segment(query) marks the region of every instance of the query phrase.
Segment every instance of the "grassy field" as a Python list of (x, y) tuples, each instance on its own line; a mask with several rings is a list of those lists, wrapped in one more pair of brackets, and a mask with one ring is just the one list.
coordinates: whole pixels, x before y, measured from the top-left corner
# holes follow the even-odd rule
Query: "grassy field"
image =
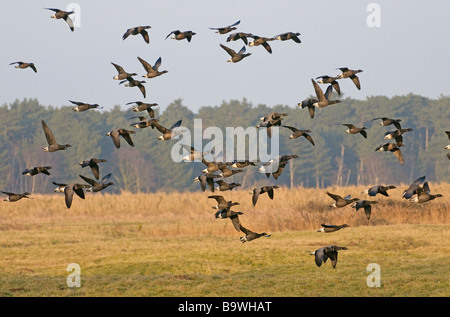
[[(251, 204), (251, 196), (248, 190), (220, 192), (226, 199), (241, 202), (233, 210), (245, 213), (240, 217), (242, 225), (257, 232), (272, 233), (270, 238), (262, 238), (242, 244), (238, 238), (244, 234), (234, 229), (229, 219), (214, 219), (215, 200), (206, 198), (211, 192), (137, 194), (125, 193), (118, 195), (87, 193), (85, 201), (75, 197), (71, 210), (65, 207), (63, 195), (32, 195), (33, 200), (24, 199), (14, 203), (0, 202), (0, 296), (153, 296), (176, 297), (183, 296), (220, 297), (265, 296), (271, 297), (342, 296), (409, 296), (450, 296), (449, 268), (450, 264), (450, 212), (449, 185), (431, 184), (433, 193), (442, 193), (445, 197), (420, 205), (400, 199), (403, 186), (390, 191), (391, 197), (370, 197), (380, 203), (373, 207), (371, 221), (366, 219), (362, 210), (357, 211), (349, 206), (339, 209), (327, 207), (333, 202), (326, 194), (326, 190), (298, 188), (291, 190), (284, 188), (276, 190), (273, 202), (267, 195), (261, 195), (255, 208)], [(328, 262), (318, 268), (309, 252), (330, 244), (349, 247), (340, 253), (336, 270)], [(66, 280), (70, 273), (66, 267), (71, 263), (77, 263), (81, 270), (81, 287), (69, 287)], [(368, 265), (372, 263), (379, 264), (381, 287), (367, 286)], [(369, 199), (361, 193), (363, 187), (328, 188), (329, 192)], [(333, 233), (319, 233), (320, 223), (349, 224), (349, 228)]]

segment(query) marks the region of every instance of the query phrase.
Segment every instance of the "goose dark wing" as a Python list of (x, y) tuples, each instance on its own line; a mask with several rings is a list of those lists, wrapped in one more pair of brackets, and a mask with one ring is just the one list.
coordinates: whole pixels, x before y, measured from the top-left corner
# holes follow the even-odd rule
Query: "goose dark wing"
[(313, 84), (316, 95), (320, 102), (321, 101), (326, 101), (326, 99), (321, 88), (320, 87), (314, 80), (315, 79), (311, 79), (311, 80)]
[(46, 138), (49, 145), (53, 145), (57, 144), (56, 140), (53, 134), (44, 121), (43, 119), (42, 121), (41, 121)]
[[(333, 268), (335, 268), (337, 263), (338, 253), (334, 249), (326, 248), (324, 251), (324, 255), (325, 255), (329, 258), (330, 258), (331, 263)], [(325, 260), (324, 261), (325, 263)]]
[(396, 149), (392, 151), (397, 158), (399, 162), (403, 165), (404, 163), (404, 161), (402, 153), (400, 149), (398, 148), (396, 148)]
[(153, 72), (153, 69), (151, 65), (146, 61), (138, 56), (139, 57), (137, 57), (140, 62), (144, 68), (147, 72), (147, 73), (152, 72)]
[(134, 134), (135, 133), (134, 131), (130, 131), (123, 129), (119, 129), (119, 133), (125, 140), (130, 146), (134, 147), (134, 144), (131, 138), (130, 134)]
[(109, 135), (111, 136), (113, 142), (116, 147), (116, 148), (120, 148), (120, 143), (119, 132), (116, 130), (112, 131), (111, 131)]
[(73, 185), (68, 185), (70, 186), (65, 186), (64, 190), (65, 198), (65, 203), (67, 208), (70, 208), (73, 200), (73, 193), (74, 195)]
[(147, 31), (145, 30), (143, 30), (140, 32), (143, 38), (146, 43), (149, 43), (149, 36)]
[(351, 78), (351, 79), (359, 91), (361, 88), (360, 82), (358, 76), (354, 75), (349, 77)]
[(182, 122), (182, 120), (177, 121), (174, 125), (173, 123), (172, 127), (168, 130), (172, 131), (176, 128), (180, 127), (180, 126)]
[(255, 206), (259, 197), (260, 191), (260, 189), (258, 188), (256, 188), (254, 189), (253, 190), (252, 200), (253, 206)]
[(111, 63), (116, 69), (119, 73), (125, 73), (124, 69), (120, 66), (114, 63)]
[(239, 218), (237, 214), (230, 216), (230, 219), (234, 227), (238, 232), (241, 231), (241, 227)]
[(300, 129), (298, 129), (294, 127), (283, 125), (280, 126), (290, 129), (292, 132), (295, 132), (299, 130)]
[(324, 252), (324, 248), (320, 248), (314, 252), (315, 260), (316, 265), (319, 267), (324, 263), (327, 261), (328, 257)]
[(255, 233), (250, 230), (246, 228), (241, 225), (240, 227), (240, 231), (247, 235), (251, 234)]
[(65, 16), (64, 19), (73, 33), (74, 30), (74, 25), (72, 20), (69, 16)]
[(333, 85), (328, 85), (324, 95), (325, 99), (329, 101), (332, 93)]
[(169, 132), (169, 130), (157, 122), (154, 122), (153, 125), (158, 131), (164, 134), (164, 133)]
[(127, 30), (123, 35), (122, 38), (124, 41), (128, 36), (132, 34), (132, 31), (136, 28), (130, 28), (128, 29)]
[(36, 74), (37, 72), (37, 70), (34, 64), (35, 63), (30, 63), (29, 65), (33, 70)]
[(371, 212), (371, 205), (369, 204), (365, 206), (364, 207), (364, 212), (367, 219), (370, 220)]
[(212, 196), (208, 196), (208, 198), (212, 198), (216, 200), (219, 204), (222, 203), (226, 202), (226, 201), (223, 196), (217, 195), (210, 195)]
[(273, 200), (274, 196), (274, 190), (272, 187), (267, 190), (267, 191), (269, 198)]
[(305, 133), (302, 135), (314, 146), (315, 144), (312, 138), (309, 134)]
[(140, 83), (138, 84), (137, 85), (141, 92), (144, 98), (146, 98), (146, 89), (144, 85)]
[(344, 198), (341, 197), (341, 196), (327, 192), (327, 195), (332, 198), (332, 199), (336, 201)]
[(220, 44), (220, 48), (221, 47), (232, 57), (234, 57), (236, 54), (236, 52), (230, 48), (222, 44)]
[(263, 42), (262, 44), (263, 46), (266, 50), (268, 52), (272, 54), (272, 50), (270, 46), (267, 42)]
[(88, 183), (93, 186), (98, 185), (100, 184), (94, 180), (89, 178), (82, 175), (79, 175), (79, 177), (80, 177)]

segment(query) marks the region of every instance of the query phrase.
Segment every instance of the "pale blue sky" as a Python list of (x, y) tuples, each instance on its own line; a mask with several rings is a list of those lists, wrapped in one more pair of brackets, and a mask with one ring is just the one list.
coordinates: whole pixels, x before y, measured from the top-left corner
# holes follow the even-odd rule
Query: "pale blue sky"
[[(68, 99), (101, 104), (106, 110), (117, 104), (124, 108), (127, 102), (144, 100), (137, 88), (125, 88), (112, 78), (116, 73), (111, 61), (121, 65), (128, 71), (138, 73), (139, 77), (146, 74), (136, 56), (153, 63), (162, 56), (161, 70), (166, 69), (168, 73), (157, 78), (146, 80), (147, 102), (157, 102), (163, 110), (169, 103), (178, 98), (195, 113), (202, 106), (218, 106), (225, 100), (247, 98), (250, 103), (271, 106), (279, 104), (295, 107), (299, 101), (314, 93), (310, 79), (322, 75), (336, 76), (339, 72), (336, 67), (346, 67), (365, 70), (360, 76), (362, 88), (359, 92), (350, 80), (341, 82), (341, 89), (345, 95), (358, 99), (379, 95), (392, 96), (413, 93), (433, 98), (449, 94), (448, 81), (450, 48), (448, 34), (450, 23), (447, 16), (450, 9), (450, 1), (367, 1), (356, 0), (310, 1), (286, 0), (272, 1), (250, 0), (208, 1), (204, 0), (126, 1), (72, 1), (79, 4), (81, 9), (81, 26), (71, 33), (64, 21), (51, 19), (52, 11), (42, 9), (48, 7), (65, 9), (71, 1), (52, 1), (21, 0), (4, 3), (0, 12), (1, 52), (0, 71), (3, 75), (0, 104), (13, 102), (17, 98), (38, 98), (41, 104), (54, 106), (69, 105)], [(237, 31), (268, 37), (289, 31), (300, 32), (302, 43), (274, 41), (270, 43), (274, 54), (269, 54), (261, 47), (246, 47), (251, 56), (236, 64), (227, 63), (228, 54), (219, 47), (220, 42), (238, 51), (243, 45), (242, 41), (225, 43), (228, 35), (221, 35), (208, 28), (228, 25), (240, 20)], [(150, 25), (150, 44), (146, 44), (140, 36), (132, 36), (123, 41), (122, 36), (126, 29), (137, 25)], [(370, 13), (365, 9), (373, 2), (380, 5), (381, 27), (368, 28), (366, 20)], [(166, 35), (177, 29), (197, 32), (191, 42), (165, 39)], [(18, 70), (8, 64), (17, 61), (33, 61), (38, 69), (37, 75), (30, 70)]]

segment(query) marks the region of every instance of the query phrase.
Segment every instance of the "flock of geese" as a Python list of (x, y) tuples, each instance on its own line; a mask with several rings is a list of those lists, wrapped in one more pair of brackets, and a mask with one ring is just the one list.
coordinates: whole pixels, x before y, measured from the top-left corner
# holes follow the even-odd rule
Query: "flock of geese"
[[(198, 158), (206, 167), (194, 181), (199, 182), (203, 193), (208, 187), (211, 192), (232, 190), (242, 185), (237, 183), (227, 183), (224, 179), (216, 180), (218, 178), (226, 178), (241, 172), (250, 166), (256, 166), (255, 162), (232, 162), (208, 161), (204, 156), (210, 152), (197, 152), (193, 147), (185, 146), (190, 154), (183, 159), (193, 161)], [(350, 79), (358, 89), (362, 89), (358, 75), (362, 69), (353, 70), (346, 67), (339, 67), (341, 73), (335, 76), (324, 75), (311, 79), (317, 99), (309, 98), (298, 103), (298, 107), (307, 108), (313, 120), (316, 108), (320, 109), (340, 102), (340, 100), (330, 100), (333, 88), (340, 96), (341, 92), (339, 81), (346, 78)], [(85, 200), (84, 190), (98, 192), (114, 184), (109, 181), (111, 174), (106, 175), (100, 180), (99, 164), (108, 160), (92, 158), (78, 163), (82, 168), (90, 167), (95, 180), (79, 174), (86, 183), (74, 183), (68, 184), (53, 182), (57, 187), (53, 191), (64, 193), (66, 207), (70, 208), (75, 194)], [(301, 43), (298, 32), (288, 32), (271, 37), (261, 37), (251, 33), (237, 32), (227, 36), (226, 42), (242, 40), (245, 45), (237, 52), (223, 44), (219, 45), (231, 56), (227, 62), (236, 63), (251, 55), (251, 53), (246, 53), (246, 46), (262, 46), (268, 53), (273, 54), (269, 42), (277, 40), (284, 41), (291, 40), (297, 43)], [(155, 116), (153, 108), (158, 104), (137, 101), (126, 104), (136, 104), (132, 111), (148, 113), (148, 117), (141, 115), (136, 117), (140, 120), (129, 125), (137, 129), (156, 128), (161, 134), (157, 140), (166, 141), (172, 139), (179, 131), (182, 120), (177, 121), (169, 128), (164, 127)], [(221, 195), (214, 194), (207, 197), (215, 200), (217, 204), (213, 208), (217, 209), (215, 219), (230, 219), (235, 229), (245, 235), (239, 239), (243, 243), (262, 237), (270, 237), (272, 234), (254, 232), (242, 226), (239, 217), (244, 213), (231, 210), (240, 202), (229, 201)], [(399, 147), (404, 146), (403, 135), (413, 129), (409, 128), (403, 129), (400, 124), (401, 119), (391, 119), (384, 116), (373, 120), (382, 120), (380, 124), (384, 126), (394, 125), (396, 129), (385, 133), (384, 139), (395, 140), (395, 143), (388, 143), (378, 146), (375, 151), (389, 151), (394, 153), (400, 163), (405, 164)], [(266, 128), (269, 138), (273, 127), (283, 127), (291, 131), (290, 139), (303, 137), (314, 146), (314, 141), (309, 134), (311, 130), (304, 130), (281, 124), (287, 114), (274, 112), (263, 116), (256, 128)], [(441, 194), (430, 194), (430, 187), (424, 176), (419, 178), (404, 191), (403, 198), (419, 203), (426, 202), (442, 196)], [(378, 201), (355, 199), (349, 195), (345, 197), (327, 192), (328, 196), (335, 201), (330, 207), (341, 208), (350, 205), (357, 210), (362, 208), (369, 221), (371, 213), (371, 206)], [(289, 160), (298, 158), (298, 155), (281, 155), (259, 166), (259, 171), (266, 174), (268, 178), (272, 175), (274, 179), (278, 179)], [(330, 245), (318, 249), (310, 254), (315, 256), (315, 265), (320, 266), (329, 258), (334, 269), (336, 267), (338, 251), (348, 249), (345, 247)], [(138, 73), (128, 73), (117, 63), (111, 63), (118, 73), (113, 78), (128, 87), (138, 87), (145, 99), (146, 96), (144, 82), (133, 78)], [(110, 131), (105, 135), (110, 136), (115, 147), (120, 149), (122, 137), (130, 146), (134, 146), (132, 135), (136, 133), (133, 129), (118, 128)], [(67, 150), (72, 145), (59, 143), (43, 119), (42, 126), (48, 145), (42, 149), (48, 152)], [(141, 77), (151, 79), (169, 72), (166, 70), (159, 71), (162, 62), (161, 57), (152, 65), (140, 57), (137, 58), (147, 73)], [(255, 188), (251, 191), (253, 207), (257, 204), (260, 195), (267, 194), (270, 199), (274, 200), (274, 191), (280, 186), (272, 185)], [(127, 29), (121, 38), (124, 40), (131, 36), (141, 35), (146, 43), (150, 42), (148, 31), (152, 26), (138, 26)], [(75, 27), (70, 17), (75, 11), (68, 12), (53, 8), (43, 8), (56, 12), (50, 18), (65, 20), (73, 33)], [(176, 30), (169, 33), (166, 38), (191, 41), (196, 34), (192, 31), (182, 31)], [(376, 185), (362, 192), (372, 197), (378, 194), (388, 196), (387, 191), (397, 187), (391, 186)], [(41, 174), (50, 175), (51, 166), (38, 166), (26, 170), (21, 174), (31, 176)], [(79, 112), (95, 109), (101, 109), (100, 105), (68, 100), (76, 106), (72, 110)], [(358, 127), (350, 123), (344, 123), (349, 134), (360, 134), (367, 139), (366, 127)], [(7, 197), (4, 201), (15, 202), (23, 198), (31, 198), (28, 192), (20, 194), (2, 191)], [(318, 231), (328, 233), (347, 228), (347, 224), (340, 225), (322, 224)], [(240, 20), (226, 27), (210, 28), (220, 34), (226, 34), (236, 30)], [(33, 62), (13, 62), (16, 68), (23, 69), (30, 68), (37, 74), (37, 69)], [(319, 84), (328, 85), (324, 94)], [(446, 132), (450, 140), (450, 130)], [(445, 148), (450, 149), (450, 144)]]

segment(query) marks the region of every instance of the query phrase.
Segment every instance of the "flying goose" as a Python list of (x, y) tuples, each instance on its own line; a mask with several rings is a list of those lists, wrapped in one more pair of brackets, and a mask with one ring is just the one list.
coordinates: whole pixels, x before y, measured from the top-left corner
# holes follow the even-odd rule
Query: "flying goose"
[(321, 108), (334, 104), (342, 102), (339, 100), (330, 100), (331, 95), (333, 87), (330, 84), (327, 88), (325, 94), (323, 92), (319, 85), (313, 80), (315, 79), (311, 79), (311, 80), (313, 84), (314, 88), (318, 101), (312, 104), (315, 106), (319, 108)]
[(201, 171), (203, 172), (201, 173), (213, 173), (219, 170), (219, 166), (222, 166), (224, 163), (221, 162), (209, 161), (204, 158), (202, 158), (202, 163), (207, 167)]
[(70, 15), (76, 12), (74, 11), (63, 11), (59, 9), (53, 8), (43, 8), (49, 10), (56, 12), (50, 17), (52, 18), (65, 20), (72, 32), (74, 31), (74, 26), (73, 22), (69, 16)]
[(228, 26), (224, 27), (215, 27), (217, 28), (210, 27), (211, 30), (216, 30), (216, 33), (223, 34), (225, 34), (237, 29), (238, 28), (234, 27), (240, 23), (240, 20)]
[(112, 78), (115, 80), (125, 80), (130, 77), (138, 75), (135, 73), (128, 73), (124, 70), (122, 66), (119, 65), (112, 62), (111, 63), (116, 69), (118, 73), (118, 75), (116, 75)]
[(134, 27), (127, 29), (127, 31), (123, 34), (122, 39), (125, 40), (128, 36), (132, 35), (136, 35), (141, 34), (143, 38), (146, 43), (149, 43), (149, 36), (147, 31), (146, 30), (152, 27), (150, 26), (136, 26), (138, 27)]
[(221, 177), (226, 178), (236, 174), (239, 173), (243, 172), (243, 170), (241, 169), (235, 169), (237, 170), (230, 169), (225, 165), (223, 165), (219, 167), (221, 173), (217, 174)]
[(104, 159), (91, 158), (91, 159), (80, 162), (79, 165), (83, 168), (89, 166), (91, 169), (95, 178), (98, 180), (99, 178), (99, 167), (98, 163), (108, 162), (106, 161), (108, 160)]
[(316, 82), (322, 84), (331, 84), (332, 86), (339, 95), (341, 95), (340, 88), (339, 84), (337, 80), (338, 78), (325, 75), (323, 75), (318, 77), (315, 79), (320, 79)]
[(394, 125), (396, 128), (400, 130), (401, 129), (401, 125), (400, 123), (401, 119), (393, 119), (385, 117), (379, 117), (371, 120), (372, 121), (379, 120), (379, 119), (383, 120), (379, 123), (379, 125), (384, 126)]
[(217, 200), (217, 205), (212, 208), (214, 208), (219, 210), (221, 209), (230, 208), (235, 205), (240, 205), (240, 202), (226, 201), (224, 197), (220, 195), (211, 195), (207, 197), (210, 198)]
[(9, 196), (5, 199), (2, 201), (15, 202), (23, 198), (25, 198), (34, 199), (32, 198), (27, 196), (31, 194), (27, 192), (19, 194), (15, 193), (8, 192), (2, 191), (0, 192)]
[(417, 179), (403, 192), (402, 197), (406, 199), (410, 199), (413, 195), (417, 193), (417, 188), (418, 190), (419, 185), (423, 183), (426, 177), (427, 176), (422, 176)]
[(266, 121), (281, 120), (289, 114), (285, 113), (272, 112), (272, 113), (267, 114), (259, 119), (261, 120), (259, 121)]
[(274, 37), (275, 40), (279, 40), (284, 41), (293, 39), (292, 40), (297, 43), (301, 43), (301, 40), (297, 37), (302, 34), (296, 32), (287, 32), (274, 36)]
[(69, 184), (64, 187), (65, 201), (66, 206), (69, 210), (71, 206), (72, 205), (74, 193), (78, 195), (80, 198), (85, 199), (84, 190), (82, 189), (87, 188), (91, 187), (89, 186), (91, 185), (87, 185), (75, 183), (73, 184)]
[(246, 51), (246, 49), (244, 45), (238, 52), (236, 52), (232, 49), (222, 44), (220, 44), (220, 48), (221, 47), (229, 54), (231, 58), (228, 60), (226, 61), (229, 62), (236, 63), (247, 57), (251, 55), (251, 53), (245, 53)]
[(203, 174), (195, 178), (194, 177), (194, 182), (200, 182), (201, 188), (203, 192), (206, 190), (206, 186), (207, 184), (211, 192), (214, 192), (215, 188), (214, 187), (214, 178), (218, 178), (220, 176), (210, 173), (203, 173)]
[(240, 230), (246, 235), (242, 237), (240, 237), (240, 241), (243, 243), (248, 242), (261, 237), (271, 237), (271, 234), (268, 234), (264, 232), (262, 233), (256, 233), (246, 228), (241, 225), (240, 228)]
[[(215, 189), (221, 191), (232, 190), (233, 188), (241, 186), (241, 184), (237, 183), (227, 183), (223, 180), (219, 180), (214, 182), (219, 185), (219, 187), (215, 187)], [(221, 176), (219, 175), (218, 175), (219, 177)]]
[(107, 182), (110, 178), (111, 177), (111, 173), (108, 174), (102, 178), (101, 182), (98, 182), (94, 180), (89, 178), (82, 175), (80, 175), (78, 176), (87, 182), (87, 183), (91, 185), (92, 186), (88, 188), (87, 191), (94, 192), (98, 192), (114, 184), (113, 182)]
[(175, 123), (168, 129), (163, 126), (158, 123), (160, 122), (154, 122), (153, 124), (156, 129), (160, 132), (164, 134), (160, 136), (156, 139), (166, 141), (171, 139), (177, 135), (181, 134), (183, 130), (180, 130), (180, 126), (183, 120), (179, 120)]
[(47, 140), (48, 146), (44, 147), (44, 151), (49, 152), (54, 152), (60, 150), (65, 150), (69, 147), (71, 147), (71, 145), (69, 144), (61, 145), (57, 143), (55, 138), (52, 132), (48, 127), (46, 123), (45, 123), (43, 119), (41, 122), (43, 127), (44, 132)]
[(430, 188), (427, 181), (424, 183), (422, 187), (418, 186), (416, 192), (416, 196), (413, 196), (410, 200), (413, 202), (418, 203), (422, 203), (427, 202), (436, 198), (443, 197), (443, 195), (441, 194), (430, 194)]
[(322, 228), (318, 229), (317, 232), (321, 232), (328, 233), (337, 231), (344, 228), (349, 227), (347, 224), (340, 225), (322, 224), (321, 223)]
[(37, 73), (37, 69), (34, 64), (35, 63), (28, 63), (20, 61), (18, 62), (13, 62), (8, 65), (18, 64), (14, 67), (16, 68), (23, 69), (30, 67), (35, 73)]
[(133, 111), (136, 112), (147, 111), (151, 119), (155, 117), (155, 113), (152, 107), (156, 107), (159, 105), (156, 103), (145, 103), (140, 101), (136, 101), (134, 102), (130, 102), (125, 104), (127, 105), (135, 103), (137, 106), (133, 108)]
[(249, 33), (239, 32), (236, 33), (233, 33), (228, 36), (226, 40), (226, 42), (235, 41), (242, 39), (242, 40), (246, 46), (247, 44), (248, 46), (248, 42), (247, 37), (249, 37), (253, 34)]
[(363, 194), (367, 194), (370, 196), (375, 196), (378, 194), (385, 195), (383, 196), (389, 197), (389, 195), (387, 192), (387, 190), (394, 189), (397, 187), (392, 185), (385, 186), (381, 185), (377, 185), (361, 192)]
[(360, 208), (363, 208), (367, 219), (370, 220), (371, 212), (371, 206), (372, 204), (376, 204), (378, 203), (377, 201), (359, 200), (357, 201), (351, 205), (351, 207), (356, 209), (357, 212)]
[(297, 128), (289, 126), (282, 125), (280, 126), (290, 129), (293, 133), (288, 137), (291, 139), (295, 139), (301, 136), (302, 136), (305, 138), (314, 146), (315, 144), (312, 138), (308, 133), (309, 132), (311, 132), (312, 131), (307, 129), (305, 130), (297, 129)]
[(346, 250), (349, 248), (345, 247), (341, 247), (333, 245), (329, 246), (328, 246), (317, 249), (317, 250), (310, 254), (315, 256), (315, 262), (318, 267), (319, 267), (324, 263), (326, 262), (329, 257), (330, 260), (333, 268), (335, 268), (337, 263), (338, 255), (338, 251), (342, 250)]
[(367, 138), (367, 133), (365, 130), (368, 128), (364, 127), (360, 127), (362, 128), (357, 127), (352, 124), (343, 124), (341, 125), (346, 126), (349, 128), (344, 132), (351, 134), (355, 134), (359, 133), (365, 138)]
[(245, 161), (237, 161), (233, 162), (231, 166), (229, 167), (236, 168), (243, 168), (250, 165), (255, 166), (256, 166), (255, 162), (251, 162), (247, 160)]
[(276, 189), (280, 187), (278, 185), (274, 185), (272, 186), (265, 186), (257, 188), (254, 188), (251, 193), (252, 193), (252, 202), (253, 206), (255, 206), (258, 200), (260, 194), (267, 193), (269, 197), (269, 198), (273, 200), (274, 196), (274, 189)]
[(270, 177), (270, 173), (276, 180), (281, 175), (285, 167), (289, 160), (293, 159), (298, 158), (298, 155), (281, 155), (283, 156), (278, 156), (270, 160), (258, 169), (258, 171), (265, 173), (268, 178)]
[(130, 146), (134, 147), (134, 144), (131, 138), (131, 134), (135, 134), (136, 132), (131, 130), (127, 130), (122, 128), (118, 128), (120, 129), (112, 130), (106, 134), (106, 136), (110, 136), (116, 148), (120, 148), (120, 138), (119, 138), (121, 135)]
[(82, 102), (74, 101), (70, 100), (68, 101), (77, 106), (72, 109), (72, 110), (78, 112), (82, 112), (91, 109), (96, 109), (94, 108), (100, 109), (104, 108), (102, 107), (97, 104), (90, 104)]
[(138, 87), (140, 90), (144, 98), (146, 98), (146, 89), (144, 85), (143, 84), (147, 82), (143, 81), (136, 80), (130, 76), (123, 80), (118, 84), (124, 84), (122, 83), (129, 82), (124, 85), (126, 87)]
[(48, 170), (52, 168), (51, 166), (37, 166), (39, 167), (34, 167), (26, 170), (22, 172), (22, 176), (23, 175), (33, 176), (38, 174), (41, 173), (48, 175), (50, 175), (50, 173)]
[(183, 161), (190, 161), (201, 160), (203, 157), (204, 156), (212, 152), (213, 151), (207, 151), (201, 152), (203, 151), (197, 151), (193, 146), (189, 146), (185, 144), (182, 144), (180, 145), (188, 151), (189, 151), (189, 154), (182, 158)]
[(221, 209), (216, 212), (215, 214), (215, 218), (218, 219), (224, 219), (229, 218), (231, 221), (234, 227), (238, 232), (241, 231), (241, 227), (239, 219), (239, 215), (240, 215), (244, 214), (241, 212), (237, 212), (233, 211), (229, 208), (224, 208), (226, 209)]
[(351, 196), (349, 195), (345, 197), (344, 198), (336, 194), (334, 194), (327, 192), (327, 195), (333, 199), (336, 202), (329, 206), (331, 207), (340, 208), (341, 208), (346, 206), (351, 203), (359, 200), (359, 198), (351, 198)]
[[(140, 129), (146, 128), (148, 127), (152, 127), (152, 129), (156, 126), (153, 124), (159, 121), (159, 119), (153, 118), (147, 118), (143, 116), (137, 116), (139, 120), (141, 121), (130, 124), (130, 126)], [(136, 115), (135, 117), (131, 117), (130, 119), (136, 118)]]
[(268, 53), (272, 54), (272, 50), (268, 42), (268, 41), (272, 41), (276, 39), (272, 38), (261, 37), (254, 35), (250, 35), (247, 37), (252, 37), (254, 40), (250, 42), (249, 41), (249, 46), (257, 46), (261, 45), (265, 48)]
[(384, 139), (388, 139), (390, 140), (395, 139), (396, 142), (399, 147), (402, 143), (403, 145), (403, 139), (402, 135), (407, 132), (413, 131), (413, 129), (409, 128), (405, 128), (407, 129), (400, 129), (392, 131), (386, 132), (384, 138)]
[(162, 61), (161, 57), (159, 57), (153, 66), (143, 59), (139, 57), (137, 57), (138, 59), (141, 63), (145, 70), (146, 70), (147, 74), (141, 77), (150, 78), (154, 78), (166, 73), (168, 73), (168, 71), (167, 70), (159, 71), (159, 67), (161, 66)]
[(403, 165), (404, 163), (404, 161), (402, 153), (400, 149), (401, 146), (403, 146), (403, 144), (397, 145), (399, 144), (393, 143), (388, 143), (381, 145), (376, 148), (375, 151), (388, 151), (393, 152), (399, 162)]
[(271, 135), (272, 137), (272, 129), (270, 129), (274, 126), (281, 126), (281, 120), (283, 120), (285, 116), (289, 115), (285, 113), (282, 113), (272, 112), (260, 118), (261, 122), (262, 120), (263, 122), (256, 125), (256, 128), (267, 128), (267, 133), (270, 139)]
[(346, 67), (342, 67), (337, 69), (341, 70), (341, 75), (340, 73), (337, 77), (338, 79), (349, 78), (351, 79), (359, 91), (361, 88), (360, 82), (358, 76), (355, 75), (358, 73), (362, 72), (364, 71), (360, 69), (356, 70), (351, 70)]
[(190, 42), (193, 36), (197, 34), (196, 33), (192, 31), (186, 31), (182, 32), (178, 30), (175, 30), (168, 34), (165, 39), (167, 39), (169, 36), (173, 34), (172, 39), (179, 40), (187, 39), (188, 42)]
[(301, 109), (308, 108), (309, 114), (311, 119), (313, 119), (315, 114), (315, 108), (314, 104), (318, 103), (318, 100), (309, 98), (299, 102), (297, 106), (303, 108)]

